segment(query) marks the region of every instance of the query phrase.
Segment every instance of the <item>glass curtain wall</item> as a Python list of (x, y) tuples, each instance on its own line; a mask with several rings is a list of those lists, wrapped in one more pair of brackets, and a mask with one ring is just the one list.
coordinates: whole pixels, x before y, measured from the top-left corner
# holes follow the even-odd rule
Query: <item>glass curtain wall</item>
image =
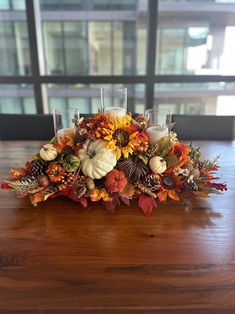
[[(106, 76), (104, 81), (116, 86), (128, 86), (128, 110), (134, 112), (143, 112), (146, 105), (146, 94), (154, 85), (154, 92), (151, 105), (156, 104), (163, 113), (170, 110), (174, 113), (235, 115), (235, 65), (234, 61), (235, 49), (234, 41), (235, 33), (235, 0), (158, 0), (158, 17), (147, 29), (148, 19), (152, 15), (148, 10), (148, 5), (156, 0), (28, 0), (0, 0), (0, 113), (29, 113), (36, 112), (35, 96), (36, 86), (40, 85), (43, 91), (43, 108), (49, 113), (53, 107), (60, 106), (68, 108), (75, 105), (84, 113), (94, 113), (99, 106), (99, 90), (103, 83), (101, 77)], [(31, 55), (34, 48), (27, 17), (30, 9), (29, 3), (38, 4), (35, 14), (36, 35), (41, 53), (39, 62), (41, 73), (35, 78), (35, 62), (31, 62)], [(147, 40), (152, 28), (157, 29), (155, 59), (150, 61)], [(155, 77), (150, 79), (147, 69), (148, 64), (155, 66)], [(128, 76), (130, 82), (126, 84)]]
[[(235, 45), (233, 44), (235, 36), (235, 1), (203, 0), (193, 0), (189, 1), (183, 0), (159, 0), (159, 10), (157, 36), (156, 64), (155, 71), (156, 75), (187, 75), (194, 76), (196, 82), (197, 76), (205, 76), (209, 75), (220, 76), (233, 76), (235, 73), (235, 65), (233, 60), (235, 53)], [(226, 115), (234, 115), (235, 93), (234, 84), (230, 83), (221, 82), (216, 83), (207, 82), (168, 84), (155, 84), (155, 104), (159, 105), (160, 112), (167, 111), (167, 108), (174, 112), (172, 113)]]

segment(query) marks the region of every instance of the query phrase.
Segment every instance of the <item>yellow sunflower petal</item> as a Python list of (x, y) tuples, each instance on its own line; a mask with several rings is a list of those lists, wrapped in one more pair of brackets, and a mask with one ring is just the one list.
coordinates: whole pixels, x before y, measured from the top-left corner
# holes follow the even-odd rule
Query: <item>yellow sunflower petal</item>
[(116, 158), (119, 159), (120, 158), (122, 153), (120, 148), (117, 148), (116, 151)]

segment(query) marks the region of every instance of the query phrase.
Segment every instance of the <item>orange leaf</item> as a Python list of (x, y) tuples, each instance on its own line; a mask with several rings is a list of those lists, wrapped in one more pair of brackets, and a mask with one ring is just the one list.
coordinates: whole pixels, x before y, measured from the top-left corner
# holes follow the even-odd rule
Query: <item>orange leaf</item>
[(179, 201), (180, 199), (178, 195), (176, 194), (175, 190), (168, 190), (168, 196), (172, 199), (176, 201)]
[(158, 197), (160, 202), (165, 202), (167, 197), (167, 191), (161, 191), (160, 193), (159, 191)]

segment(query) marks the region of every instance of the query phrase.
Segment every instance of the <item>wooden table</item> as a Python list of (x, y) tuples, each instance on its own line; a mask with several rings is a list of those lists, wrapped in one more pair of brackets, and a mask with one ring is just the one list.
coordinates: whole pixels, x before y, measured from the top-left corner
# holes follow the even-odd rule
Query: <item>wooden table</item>
[[(208, 200), (195, 201), (193, 210), (187, 212), (181, 204), (171, 202), (155, 210), (151, 218), (146, 218), (138, 208), (134, 205), (129, 208), (120, 207), (115, 214), (107, 213), (103, 207), (97, 204), (90, 206), (89, 210), (85, 210), (68, 199), (52, 199), (34, 208), (27, 199), (17, 199), (12, 191), (0, 190), (0, 313), (19, 313), (23, 314), (36, 313), (148, 313), (214, 313), (235, 313), (235, 142), (200, 142), (204, 153), (211, 157), (222, 154), (220, 162), (223, 178), (232, 188), (221, 196), (214, 195)], [(0, 176), (4, 178), (12, 165), (23, 162), (31, 156), (40, 146), (40, 142), (1, 142), (0, 147)]]

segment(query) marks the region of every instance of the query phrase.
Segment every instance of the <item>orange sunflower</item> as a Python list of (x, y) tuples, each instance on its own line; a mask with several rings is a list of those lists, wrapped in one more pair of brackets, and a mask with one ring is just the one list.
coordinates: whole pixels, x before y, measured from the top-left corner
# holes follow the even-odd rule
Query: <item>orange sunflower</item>
[(157, 196), (158, 196), (160, 202), (165, 202), (167, 198), (168, 197), (169, 197), (174, 200), (179, 201), (180, 199), (177, 193), (181, 191), (183, 184), (182, 178), (173, 174), (163, 174), (160, 178), (162, 187), (160, 191)]
[(104, 129), (105, 135), (104, 140), (108, 141), (108, 147), (116, 151), (116, 158), (119, 159), (123, 154), (124, 158), (128, 158), (129, 154), (132, 154), (135, 149), (139, 145), (136, 139), (137, 134), (139, 133), (138, 131), (134, 132), (131, 131), (130, 124), (132, 119), (131, 115), (128, 114), (122, 117), (118, 117), (109, 123), (107, 128)]

